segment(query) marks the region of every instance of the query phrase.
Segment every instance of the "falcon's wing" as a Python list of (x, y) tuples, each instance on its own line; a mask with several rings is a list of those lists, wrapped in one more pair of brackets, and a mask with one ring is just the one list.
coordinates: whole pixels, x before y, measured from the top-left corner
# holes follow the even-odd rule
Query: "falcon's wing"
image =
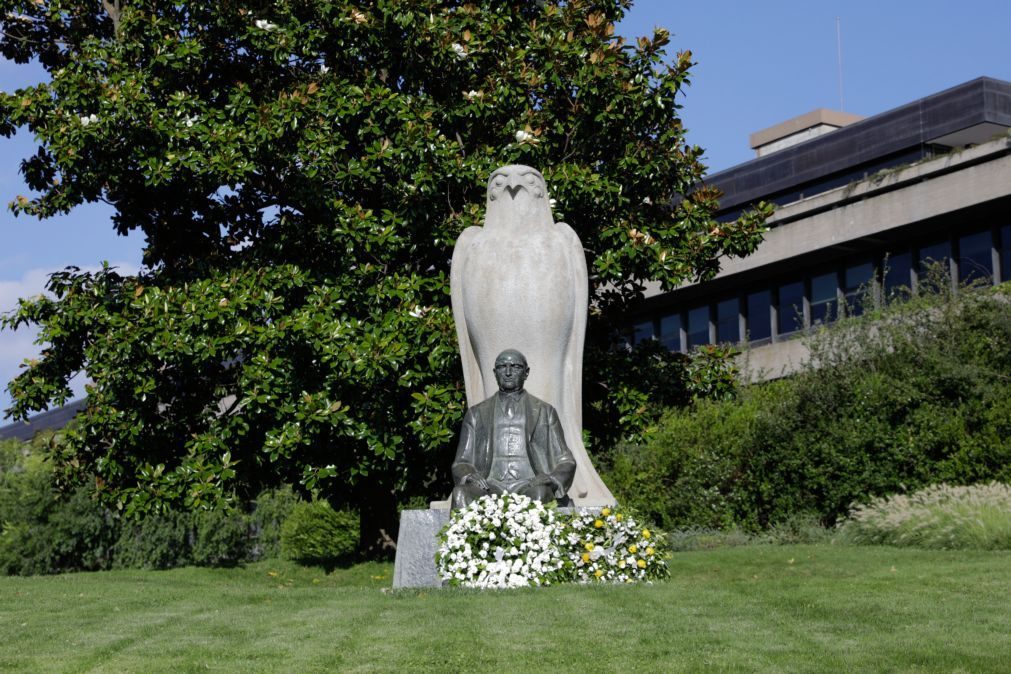
[(573, 263), (573, 283), (575, 294), (574, 310), (572, 328), (564, 357), (563, 405), (565, 409), (563, 413), (572, 419), (574, 428), (582, 430), (582, 385), (583, 353), (588, 314), (588, 275), (584, 250), (576, 232), (567, 223), (559, 222), (556, 226), (566, 244)]
[(469, 254), (469, 250), (475, 239), (483, 230), (476, 225), (464, 230), (458, 238), (453, 251), (450, 280), (451, 286), (451, 305), (456, 328), (464, 378), (468, 407), (472, 407), (484, 399), (484, 386), (479, 364), (473, 350), (466, 321), (462, 285), (463, 267)]

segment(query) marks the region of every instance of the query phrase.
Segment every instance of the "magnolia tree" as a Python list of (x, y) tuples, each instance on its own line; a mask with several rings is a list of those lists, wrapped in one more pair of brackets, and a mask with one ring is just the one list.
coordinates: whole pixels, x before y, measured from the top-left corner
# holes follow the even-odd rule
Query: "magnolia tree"
[[(667, 56), (668, 31), (626, 42), (613, 28), (632, 3), (627, 0), (443, 0), (156, 2), (149, 0), (4, 0), (0, 44), (6, 59), (41, 63), (52, 79), (0, 97), (0, 133), (28, 127), (39, 147), (21, 166), (32, 193), (10, 204), (16, 214), (44, 218), (96, 200), (111, 204), (118, 233), (141, 230), (145, 243), (141, 273), (62, 271), (51, 276), (48, 295), (27, 300), (3, 319), (7, 328), (37, 324), (44, 351), (10, 384), (15, 418), (69, 399), (68, 380), (83, 370), (91, 379), (87, 407), (56, 458), (62, 482), (92, 481), (99, 495), (136, 514), (168, 506), (215, 507), (274, 483), (290, 482), (361, 509), (364, 528), (377, 530), (377, 516), (411, 497), (448, 490), (453, 435), (466, 407), (448, 294), (449, 260), (458, 233), (481, 222), (486, 179), (496, 166), (522, 162), (542, 169), (555, 201), (555, 215), (576, 229), (586, 249), (592, 302), (586, 378), (587, 426), (633, 432), (644, 417), (645, 379), (616, 364), (631, 356), (609, 349), (617, 326), (651, 279), (667, 288), (716, 273), (720, 256), (748, 254), (761, 239), (765, 207), (726, 224), (713, 221), (718, 192), (704, 186), (699, 147), (687, 145), (677, 109), (693, 58), (689, 51)], [(667, 373), (648, 382), (660, 399), (693, 390), (690, 367), (657, 351), (646, 365)]]

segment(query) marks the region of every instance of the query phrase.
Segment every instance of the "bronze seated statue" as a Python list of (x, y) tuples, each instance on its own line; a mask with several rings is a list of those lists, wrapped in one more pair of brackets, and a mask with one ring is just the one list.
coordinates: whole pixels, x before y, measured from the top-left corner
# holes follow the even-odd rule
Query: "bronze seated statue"
[(463, 508), (479, 497), (490, 494), (518, 493), (543, 502), (557, 501), (564, 506), (568, 503), (567, 492), (573, 480), (577, 464), (568, 448), (555, 408), (528, 393), (523, 388), (529, 369), (525, 357), (517, 351), (510, 349), (502, 352), (495, 360), (494, 373), (500, 390), (486, 400), (469, 409), (465, 415), (456, 456), (452, 468), (454, 482), (452, 509)]

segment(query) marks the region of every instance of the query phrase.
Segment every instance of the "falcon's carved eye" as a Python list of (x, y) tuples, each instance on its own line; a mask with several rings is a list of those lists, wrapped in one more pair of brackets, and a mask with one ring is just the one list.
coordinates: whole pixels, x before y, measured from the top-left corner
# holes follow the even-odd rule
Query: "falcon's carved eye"
[(506, 175), (500, 173), (493, 176), (488, 191), (488, 197), (489, 201), (494, 201), (497, 199), (497, 195), (507, 183), (508, 179)]

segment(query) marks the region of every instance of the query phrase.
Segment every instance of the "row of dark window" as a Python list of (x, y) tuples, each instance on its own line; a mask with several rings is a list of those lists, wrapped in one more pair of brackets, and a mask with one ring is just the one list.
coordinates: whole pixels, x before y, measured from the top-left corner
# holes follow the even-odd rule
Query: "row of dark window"
[(930, 241), (907, 248), (895, 248), (851, 260), (837, 268), (783, 281), (765, 288), (723, 297), (710, 302), (665, 313), (633, 325), (629, 339), (633, 345), (649, 339), (657, 339), (670, 350), (683, 352), (704, 344), (739, 343), (763, 344), (790, 337), (808, 328), (834, 320), (843, 315), (861, 315), (869, 299), (913, 293), (932, 268), (940, 269), (960, 284), (1011, 281), (1011, 224), (1000, 227)]

